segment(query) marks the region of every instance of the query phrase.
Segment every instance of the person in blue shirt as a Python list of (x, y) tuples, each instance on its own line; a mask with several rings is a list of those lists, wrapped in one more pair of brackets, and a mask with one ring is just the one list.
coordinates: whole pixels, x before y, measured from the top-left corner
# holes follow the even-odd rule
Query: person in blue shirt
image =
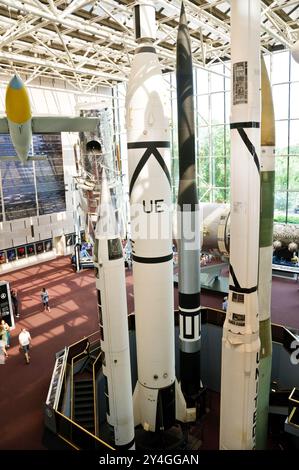
[(82, 246), (80, 253), (80, 258), (90, 258), (90, 253), (88, 251), (88, 246), (85, 242)]
[(50, 313), (49, 300), (49, 296), (47, 291), (46, 288), (42, 288), (41, 295), (41, 299), (44, 307), (44, 311), (48, 310)]
[(224, 297), (222, 305), (222, 310), (227, 311), (228, 302), (228, 298), (226, 297)]

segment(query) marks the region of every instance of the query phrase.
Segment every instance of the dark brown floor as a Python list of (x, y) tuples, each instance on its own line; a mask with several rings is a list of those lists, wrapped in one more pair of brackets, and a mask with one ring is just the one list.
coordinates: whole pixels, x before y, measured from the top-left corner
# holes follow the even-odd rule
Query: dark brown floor
[[(8, 280), (17, 291), (21, 304), (21, 316), (17, 323), (16, 329), (12, 332), (12, 344), (6, 364), (0, 367), (0, 426), (1, 432), (0, 449), (43, 449), (42, 439), (43, 431), (43, 409), (54, 363), (55, 353), (64, 347), (95, 331), (97, 327), (96, 296), (93, 270), (85, 270), (78, 274), (73, 272), (68, 257), (62, 257), (55, 260), (1, 276), (1, 280)], [(273, 282), (272, 321), (299, 328), (299, 299), (298, 284), (290, 280), (285, 281), (275, 278)], [(32, 336), (31, 363), (26, 366), (23, 356), (19, 353), (17, 337), (22, 326), (28, 328)], [(221, 309), (223, 296), (204, 291), (201, 304)], [(43, 312), (40, 299), (41, 287), (46, 287), (50, 296), (51, 312)], [(133, 310), (133, 289), (131, 273), (127, 272), (129, 313)], [(217, 428), (217, 413), (214, 409), (209, 426)], [(206, 448), (217, 448), (217, 437), (209, 441)], [(212, 434), (206, 429), (204, 434)]]

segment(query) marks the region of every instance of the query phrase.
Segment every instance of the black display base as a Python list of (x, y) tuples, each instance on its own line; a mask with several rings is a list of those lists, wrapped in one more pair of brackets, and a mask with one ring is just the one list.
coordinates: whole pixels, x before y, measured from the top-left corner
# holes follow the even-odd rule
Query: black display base
[(195, 399), (196, 407), (196, 413), (197, 421), (199, 421), (206, 415), (207, 411), (207, 390), (204, 386), (203, 388), (201, 388), (197, 395)]
[(186, 449), (186, 441), (180, 425), (179, 424), (172, 427), (166, 431), (162, 431), (154, 433), (145, 431), (142, 427), (135, 428), (135, 434), (136, 450), (144, 452), (145, 451), (150, 451), (152, 452), (162, 450), (169, 450)]

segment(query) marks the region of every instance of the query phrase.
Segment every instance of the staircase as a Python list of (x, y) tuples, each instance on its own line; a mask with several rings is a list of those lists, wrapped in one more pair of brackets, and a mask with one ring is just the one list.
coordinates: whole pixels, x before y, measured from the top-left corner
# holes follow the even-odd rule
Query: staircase
[(94, 404), (93, 383), (92, 379), (82, 379), (74, 382), (74, 421), (78, 423), (82, 427), (86, 429), (94, 435), (95, 430), (94, 415)]
[(74, 376), (73, 405), (73, 418), (76, 423), (93, 434), (95, 433), (94, 410), (94, 393), (92, 376), (93, 378), (93, 364), (98, 354), (98, 350), (91, 352), (81, 370)]

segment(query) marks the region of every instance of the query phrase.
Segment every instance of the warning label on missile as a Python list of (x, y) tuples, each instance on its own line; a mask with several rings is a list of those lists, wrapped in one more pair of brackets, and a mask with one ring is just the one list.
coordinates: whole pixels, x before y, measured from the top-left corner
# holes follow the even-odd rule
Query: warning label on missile
[(240, 104), (244, 104), (248, 103), (248, 62), (238, 62), (233, 65), (233, 105)]
[(238, 326), (245, 326), (245, 315), (241, 314), (233, 313), (231, 319), (229, 319), (229, 323)]

